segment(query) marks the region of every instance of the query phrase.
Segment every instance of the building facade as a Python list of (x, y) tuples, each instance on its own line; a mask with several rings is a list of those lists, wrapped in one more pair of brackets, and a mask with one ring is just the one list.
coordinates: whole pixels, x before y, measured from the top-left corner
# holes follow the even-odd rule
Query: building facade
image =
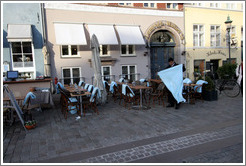
[(42, 51), (43, 46), (44, 42), (43, 33), (43, 28), (41, 4), (37, 3), (3, 3), (3, 18), (2, 22), (3, 30), (3, 62), (4, 68), (3, 72), (4, 76), (8, 70), (19, 71), (19, 77), (34, 79), (40, 76), (44, 76), (44, 57)]
[(216, 70), (225, 63), (229, 61), (229, 50), (227, 26), (225, 25), (228, 15), (232, 21), (230, 32), (230, 50), (231, 62), (240, 64), (242, 55), (243, 45), (243, 12), (243, 3), (235, 2), (237, 3), (198, 3), (188, 4), (184, 6), (185, 27), (186, 47), (185, 55), (186, 55), (187, 76), (193, 80), (194, 80), (199, 76), (205, 76), (205, 73), (212, 74), (217, 78)]
[(168, 58), (173, 57), (177, 63), (185, 63), (184, 48), (185, 41), (184, 34), (184, 21), (182, 4), (156, 4), (152, 7), (152, 3), (148, 3), (149, 7), (145, 3), (123, 4), (115, 4), (111, 3), (105, 4), (76, 4), (54, 3), (45, 3), (45, 13), (46, 15), (48, 48), (51, 59), (51, 64), (52, 78), (56, 77), (65, 84), (76, 83), (80, 80), (84, 80), (91, 84), (94, 73), (91, 63), (92, 52), (90, 46), (90, 39), (93, 33), (98, 37), (100, 48), (100, 55), (102, 67), (102, 72), (103, 78), (110, 81), (119, 79), (123, 77), (133, 81), (142, 78), (155, 78), (157, 72), (165, 68), (168, 64)]

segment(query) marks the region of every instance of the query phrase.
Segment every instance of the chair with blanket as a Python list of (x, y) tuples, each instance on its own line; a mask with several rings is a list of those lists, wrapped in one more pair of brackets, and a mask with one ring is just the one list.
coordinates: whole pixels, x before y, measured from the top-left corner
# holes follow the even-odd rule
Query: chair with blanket
[(101, 93), (99, 88), (97, 87), (95, 87), (92, 92), (91, 96), (86, 99), (90, 99), (88, 100), (83, 100), (83, 104), (82, 102), (83, 108), (83, 113), (85, 117), (86, 110), (91, 109), (96, 113), (97, 113), (98, 116), (99, 114), (97, 106), (97, 100), (100, 96), (101, 98)]
[(62, 97), (62, 101), (61, 108), (62, 106), (61, 110), (65, 118), (66, 119), (67, 119), (67, 115), (69, 111), (71, 114), (75, 114), (77, 112), (80, 116), (80, 105), (79, 101), (75, 98), (71, 97), (69, 91), (65, 90), (67, 89), (62, 89), (60, 90)]
[(153, 107), (155, 106), (155, 102), (158, 101), (159, 105), (160, 105), (161, 100), (162, 102), (163, 107), (165, 107), (164, 96), (165, 91), (165, 87), (164, 83), (160, 83), (157, 88), (157, 89), (151, 91), (153, 92), (149, 93), (149, 106), (152, 99)]
[(195, 99), (201, 99), (203, 103), (202, 90), (203, 83), (204, 84), (208, 84), (208, 82), (203, 80), (199, 80), (196, 82), (197, 86), (194, 86), (194, 88), (192, 92), (192, 97)]
[[(139, 101), (139, 97), (137, 97), (131, 88), (126, 84), (122, 84), (122, 95), (123, 93), (122, 97), (124, 101), (124, 107), (126, 108), (128, 104), (129, 102), (129, 104), (133, 104), (135, 101), (135, 105), (138, 99)], [(130, 107), (127, 108), (130, 109)]]

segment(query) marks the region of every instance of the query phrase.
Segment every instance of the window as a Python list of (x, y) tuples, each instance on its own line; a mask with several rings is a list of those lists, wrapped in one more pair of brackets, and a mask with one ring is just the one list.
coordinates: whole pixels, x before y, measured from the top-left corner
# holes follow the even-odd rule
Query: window
[(75, 84), (75, 83), (78, 84), (82, 77), (81, 78), (80, 69), (81, 71), (80, 67), (65, 67), (63, 68), (62, 69), (62, 76), (63, 84), (67, 84), (69, 85), (70, 83)]
[(227, 9), (235, 9), (235, 3), (227, 3), (226, 5)]
[(210, 46), (213, 47), (217, 47), (221, 45), (220, 42), (221, 44), (220, 40), (221, 42), (220, 26), (217, 26), (214, 25), (210, 26)]
[(100, 55), (103, 56), (110, 56), (109, 53), (109, 45), (100, 45)]
[(122, 77), (129, 80), (130, 82), (138, 80), (137, 79), (136, 66), (134, 65), (125, 65), (123, 66), (122, 67)]
[(217, 8), (219, 8), (219, 6), (220, 8), (219, 3), (210, 3), (210, 7)]
[(144, 7), (149, 7), (154, 8), (155, 7), (155, 3), (144, 3)]
[(110, 78), (111, 75), (111, 66), (102, 66), (102, 72), (103, 80), (107, 81), (108, 83), (111, 79), (110, 80), (111, 76)]
[(192, 3), (192, 5), (197, 6), (203, 6), (203, 3)]
[(132, 3), (118, 3), (118, 5), (125, 6), (132, 6)]
[(13, 42), (11, 43), (12, 47), (12, 51), (13, 67), (16, 68), (34, 67), (33, 61), (32, 46), (31, 42)]
[(169, 9), (178, 9), (178, 4), (176, 3), (167, 3), (166, 8)]
[(64, 57), (78, 57), (79, 55), (78, 50), (78, 46), (76, 45), (62, 45), (61, 48), (61, 56)]
[(121, 45), (121, 55), (135, 55), (135, 46), (133, 45)]
[(204, 46), (204, 26), (202, 25), (193, 25), (193, 46), (196, 47), (200, 47)]
[(195, 77), (204, 76), (205, 66), (205, 60), (194, 60), (194, 75)]

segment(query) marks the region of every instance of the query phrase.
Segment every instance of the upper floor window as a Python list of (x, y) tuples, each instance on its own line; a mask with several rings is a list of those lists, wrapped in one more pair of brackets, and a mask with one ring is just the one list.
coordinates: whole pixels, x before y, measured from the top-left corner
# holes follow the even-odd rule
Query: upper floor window
[(193, 46), (196, 47), (203, 47), (204, 45), (204, 25), (193, 25)]
[(121, 45), (121, 55), (135, 55), (135, 46), (133, 45)]
[(210, 27), (210, 43), (211, 47), (217, 47), (221, 45), (220, 43), (221, 37), (220, 26), (213, 25), (211, 26)]
[(197, 6), (203, 6), (203, 3), (192, 3), (192, 5)]
[[(230, 38), (231, 40), (236, 37), (236, 26), (231, 26), (230, 31)], [(228, 38), (228, 33), (225, 35), (227, 35), (227, 39), (225, 40), (227, 40), (226, 45), (227, 47), (229, 43), (228, 44), (229, 36)]]
[(132, 6), (132, 3), (118, 3), (119, 5), (124, 6)]
[(144, 3), (144, 7), (149, 7), (154, 8), (155, 7), (155, 3)]
[(235, 9), (235, 3), (227, 3), (226, 6), (227, 9)]
[(32, 47), (33, 47), (31, 42), (12, 42), (11, 44), (12, 48), (12, 52), (13, 66), (14, 68), (25, 67), (34, 67), (33, 60), (33, 51)]
[(109, 45), (100, 45), (100, 56), (110, 56), (109, 51)]
[(220, 6), (219, 3), (210, 3), (210, 7), (217, 8), (221, 7)]
[(169, 9), (178, 9), (178, 4), (176, 3), (167, 3), (166, 8)]
[(62, 45), (61, 48), (61, 56), (64, 57), (78, 57), (79, 56), (78, 47), (77, 45)]

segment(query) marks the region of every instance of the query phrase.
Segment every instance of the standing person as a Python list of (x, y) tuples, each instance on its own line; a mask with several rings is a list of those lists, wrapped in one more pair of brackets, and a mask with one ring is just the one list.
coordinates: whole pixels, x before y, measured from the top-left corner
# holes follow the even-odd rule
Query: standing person
[(237, 66), (236, 73), (237, 78), (238, 76), (237, 83), (240, 85), (241, 89), (241, 93), (243, 97), (243, 60), (242, 60), (240, 65)]
[[(172, 94), (168, 89), (168, 99), (169, 105), (168, 103), (167, 107), (174, 107), (175, 105), (175, 109), (178, 109), (180, 105), (180, 103), (177, 103), (176, 99), (175, 99)], [(167, 69), (172, 67), (178, 65), (173, 59), (174, 58), (169, 58), (168, 63), (170, 64), (165, 68)], [(183, 72), (186, 70), (183, 64)]]

